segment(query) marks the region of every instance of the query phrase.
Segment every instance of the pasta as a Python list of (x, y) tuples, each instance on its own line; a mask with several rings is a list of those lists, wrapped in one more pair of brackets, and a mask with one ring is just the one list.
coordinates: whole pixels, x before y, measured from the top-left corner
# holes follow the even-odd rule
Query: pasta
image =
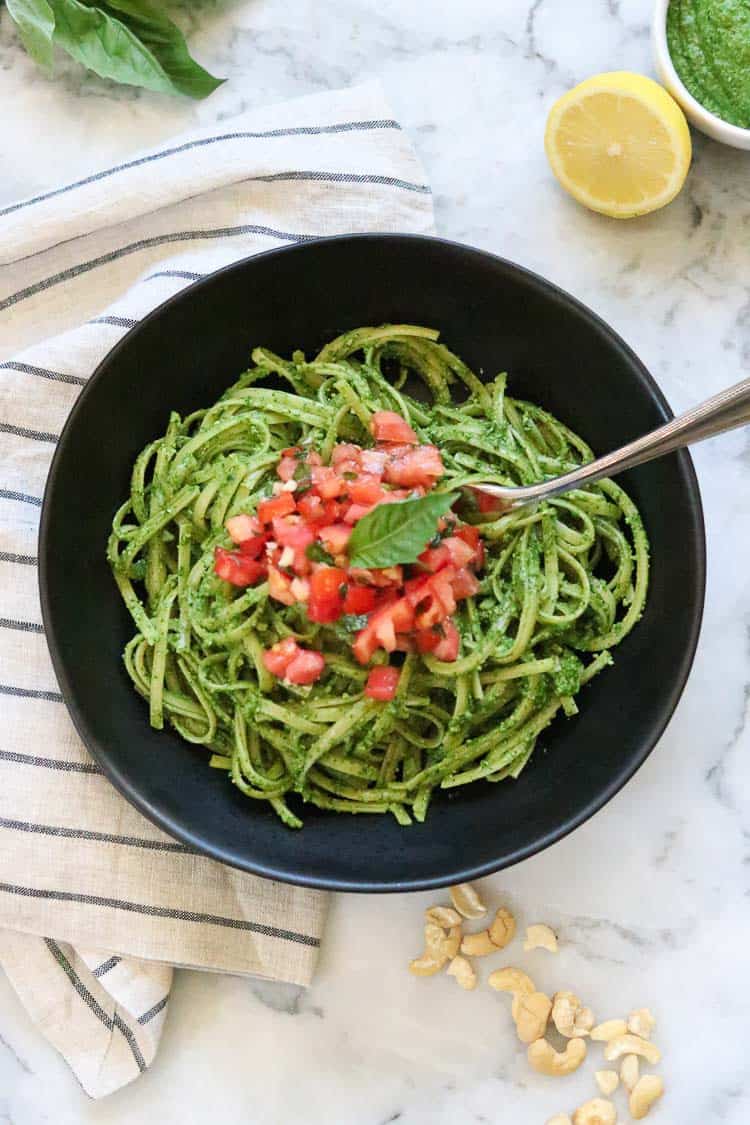
[[(389, 812), (403, 825), (424, 819), (435, 790), (520, 776), (540, 736), (558, 714), (574, 715), (580, 690), (613, 660), (610, 653), (642, 616), (648, 585), (648, 542), (637, 508), (619, 485), (607, 480), (532, 507), (505, 512), (482, 510), (471, 487), (482, 482), (525, 484), (560, 474), (593, 457), (585, 442), (541, 407), (507, 396), (505, 374), (483, 384), (428, 328), (391, 325), (354, 330), (328, 343), (311, 362), (299, 351), (288, 361), (261, 347), (252, 351), (252, 366), (213, 405), (182, 418), (172, 412), (165, 434), (145, 447), (133, 468), (130, 494), (114, 517), (107, 558), (137, 631), (123, 653), (127, 674), (148, 704), (151, 726), (169, 724), (187, 741), (210, 751), (210, 766), (226, 771), (243, 795), (272, 807), (286, 825), (300, 827), (300, 800), (335, 812)], [(302, 601), (288, 606), (271, 598), (267, 580), (240, 590), (220, 578), (214, 570), (215, 550), (232, 546), (225, 524), (230, 517), (255, 511), (272, 493), (283, 449), (314, 449), (326, 465), (339, 442), (370, 446), (369, 428), (375, 411), (395, 412), (440, 453), (444, 470), (436, 491), (460, 494), (455, 508), (463, 522), (478, 527), (485, 552), (476, 592), (455, 606), (460, 652), (452, 662), (418, 650), (395, 655), (399, 684), (392, 699), (382, 702), (363, 694), (369, 671), (354, 658), (351, 645), (363, 619), (345, 615), (327, 625), (310, 620)], [(269, 674), (263, 653), (288, 636), (325, 656), (325, 674), (313, 684), (295, 684)]]

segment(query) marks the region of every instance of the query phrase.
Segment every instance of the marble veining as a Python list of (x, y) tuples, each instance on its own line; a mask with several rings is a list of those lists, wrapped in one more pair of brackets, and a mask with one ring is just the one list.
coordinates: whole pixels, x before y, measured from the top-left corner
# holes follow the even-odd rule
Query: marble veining
[[(440, 233), (502, 254), (542, 273), (586, 301), (618, 330), (645, 361), (677, 410), (750, 373), (750, 156), (696, 136), (694, 166), (682, 195), (664, 212), (625, 224), (582, 211), (559, 191), (547, 168), (542, 143), (546, 108), (570, 84), (605, 68), (650, 71), (650, 0), (462, 0), (458, 3), (393, 0), (214, 0), (198, 4), (185, 0), (177, 7), (199, 59), (229, 80), (212, 98), (198, 105), (112, 86), (63, 61), (53, 84), (20, 52), (6, 17), (0, 15), (0, 100), (3, 106), (1, 204), (52, 186), (196, 125), (228, 120), (252, 106), (379, 76), (433, 183)], [(660, 745), (632, 782), (599, 815), (553, 849), (483, 883), (487, 899), (509, 902), (522, 924), (546, 920), (560, 931), (560, 955), (514, 953), (544, 989), (574, 988), (603, 1019), (645, 1004), (656, 1012), (668, 1097), (651, 1119), (658, 1125), (745, 1125), (750, 1119), (750, 1088), (747, 1082), (747, 951), (750, 938), (750, 585), (748, 581), (750, 434), (746, 430), (706, 444), (694, 452), (706, 511), (709, 575), (704, 629), (689, 686)], [(0, 1121), (13, 1125), (123, 1125), (157, 1120), (163, 1125), (242, 1120), (255, 1125), (464, 1125), (536, 1125), (594, 1095), (593, 1063), (561, 1085), (530, 1073), (504, 1001), (486, 989), (463, 995), (450, 979), (414, 980), (405, 965), (421, 948), (421, 910), (440, 896), (340, 897), (334, 901), (317, 979), (310, 990), (180, 971), (155, 1067), (135, 1084), (98, 1104), (87, 1101), (64, 1063), (34, 1029), (4, 978), (0, 980)]]

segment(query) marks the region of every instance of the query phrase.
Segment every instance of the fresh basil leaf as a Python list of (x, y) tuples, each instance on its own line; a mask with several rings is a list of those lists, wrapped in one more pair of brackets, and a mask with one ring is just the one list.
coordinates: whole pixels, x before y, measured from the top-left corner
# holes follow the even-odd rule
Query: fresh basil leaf
[(224, 81), (213, 76), (191, 58), (183, 34), (174, 22), (148, 0), (100, 0), (96, 5), (123, 22), (155, 56), (177, 90), (188, 97), (203, 98), (213, 92)]
[(332, 566), (334, 562), (333, 558), (319, 543), (315, 542), (307, 546), (305, 550), (306, 557), (310, 560), (316, 562), (325, 563)]
[(54, 13), (46, 0), (6, 0), (6, 7), (9, 15), (17, 26), (19, 34), (25, 48), (34, 61), (46, 69), (51, 71), (53, 59), (53, 35), (55, 27)]
[(447, 512), (458, 498), (459, 493), (432, 493), (420, 498), (379, 504), (369, 513), (357, 522), (348, 544), (350, 565), (356, 567), (381, 568), (415, 561), (435, 533), (438, 519)]
[(154, 11), (141, 0), (118, 0), (124, 10), (113, 16), (105, 9), (115, 4), (89, 5), (76, 0), (49, 0), (55, 19), (54, 41), (78, 61), (102, 77), (164, 93), (183, 93), (198, 97), (206, 96), (220, 83), (190, 59), (181, 33), (171, 22)]

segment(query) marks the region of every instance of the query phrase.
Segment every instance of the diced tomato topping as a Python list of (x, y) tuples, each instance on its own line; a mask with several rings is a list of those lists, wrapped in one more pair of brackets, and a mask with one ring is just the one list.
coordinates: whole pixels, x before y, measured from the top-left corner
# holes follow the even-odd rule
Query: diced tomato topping
[(380, 588), (403, 585), (403, 569), (400, 565), (386, 568), (349, 568), (349, 576), (353, 579)]
[(330, 502), (324, 502), (316, 493), (308, 492), (297, 501), (297, 510), (305, 522), (311, 525), (322, 525), (328, 522), (327, 509)]
[(251, 559), (256, 559), (260, 557), (264, 550), (266, 544), (270, 537), (269, 533), (264, 533), (259, 535), (255, 535), (243, 541), (239, 546), (239, 552)]
[(268, 570), (269, 592), (270, 597), (287, 605), (293, 605), (296, 599), (291, 591), (291, 578), (284, 574), (273, 565), (269, 565)]
[(324, 671), (325, 665), (324, 657), (318, 652), (299, 647), (298, 652), (286, 668), (284, 677), (288, 682), (299, 685), (308, 685), (318, 680)]
[(338, 476), (333, 468), (326, 466), (314, 466), (311, 470), (311, 477), (314, 489), (323, 500), (334, 499), (346, 492), (346, 482)]
[(376, 591), (370, 587), (353, 585), (349, 584), (343, 603), (343, 613), (357, 615), (368, 614), (375, 609), (378, 599)]
[(503, 505), (499, 498), (493, 496), (485, 492), (474, 490), (474, 494), (480, 513), (489, 513), (498, 512), (502, 510)]
[(370, 424), (370, 431), (377, 442), (394, 442), (418, 445), (418, 437), (406, 421), (397, 413), (390, 411), (378, 411), (373, 414)]
[(307, 613), (310, 620), (320, 623), (329, 623), (338, 619), (343, 613), (344, 596), (346, 592), (347, 582), (347, 576), (344, 570), (332, 567), (321, 566), (312, 575), (310, 579), (310, 592)]
[(352, 443), (338, 443), (333, 448), (331, 458), (331, 464), (335, 469), (343, 462), (352, 462), (359, 463), (360, 457), (363, 452), (360, 447)]
[(443, 474), (444, 470), (438, 449), (431, 445), (422, 445), (391, 457), (385, 467), (384, 478), (390, 484), (405, 487), (425, 486), (429, 490)]
[(353, 525), (370, 512), (377, 505), (373, 504), (358, 504), (352, 503), (346, 510), (343, 517), (344, 521), (349, 525)]
[(484, 547), (477, 527), (470, 525), (462, 525), (454, 530), (453, 534), (456, 538), (460, 538), (472, 548), (474, 555), (474, 561), (478, 569), (482, 568), (484, 561)]
[(239, 545), (261, 532), (261, 525), (259, 520), (254, 516), (246, 514), (241, 514), (229, 518), (224, 525), (230, 537), (234, 543)]
[(440, 640), (438, 644), (433, 651), (435, 658), (444, 662), (454, 662), (457, 658), (460, 645), (460, 636), (456, 627), (450, 619), (442, 622), (442, 626), (444, 635)]
[(286, 518), (273, 518), (273, 538), (282, 547), (290, 547), (296, 550), (303, 550), (315, 540), (315, 534), (312, 528), (301, 522), (297, 523), (291, 523)]
[(214, 571), (221, 578), (238, 587), (245, 587), (256, 584), (266, 573), (266, 565), (238, 552), (230, 551), (220, 547), (215, 547)]
[(394, 667), (386, 666), (379, 666), (372, 669), (369, 674), (364, 691), (365, 695), (376, 700), (383, 701), (392, 700), (395, 696), (400, 676), (400, 670)]
[(418, 560), (422, 567), (428, 571), (434, 573), (446, 566), (451, 564), (453, 560), (451, 553), (447, 546), (442, 543), (437, 547), (432, 547), (427, 549), (420, 554)]
[[(365, 665), (377, 650), (433, 652), (441, 661), (455, 661), (460, 647), (460, 637), (451, 617), (459, 600), (475, 595), (480, 586), (474, 571), (483, 565), (484, 549), (479, 528), (461, 524), (453, 512), (436, 521), (437, 539), (420, 554), (418, 565), (378, 568), (348, 567), (347, 549), (354, 525), (377, 506), (427, 494), (444, 472), (438, 448), (420, 444), (412, 427), (394, 411), (374, 413), (370, 426), (378, 447), (366, 450), (353, 443), (339, 443), (333, 448), (330, 465), (324, 465), (319, 453), (291, 446), (281, 452), (277, 468), (276, 495), (259, 503), (257, 514), (232, 517), (225, 525), (238, 550), (216, 549), (215, 572), (237, 586), (246, 586), (267, 575), (270, 597), (287, 605), (304, 603), (309, 620), (322, 624), (334, 623), (342, 614), (365, 617), (368, 623), (358, 632), (352, 646), (355, 658)], [(267, 668), (295, 683), (313, 683), (324, 669), (323, 657), (291, 641), (264, 654)], [(374, 668), (365, 691), (371, 698), (392, 699), (400, 673), (396, 667)], [(310, 474), (299, 486), (299, 499), (280, 484)], [(321, 565), (319, 550), (330, 556), (335, 565)]]
[(379, 476), (370, 474), (363, 474), (350, 484), (348, 490), (351, 499), (354, 503), (368, 505), (377, 503), (382, 499), (384, 492), (381, 486)]
[(299, 647), (294, 639), (290, 637), (278, 642), (269, 649), (263, 652), (262, 656), (263, 662), (267, 670), (274, 675), (280, 677), (284, 675), (289, 664), (299, 651)]
[(443, 544), (450, 554), (451, 562), (457, 567), (464, 567), (468, 565), (474, 557), (475, 553), (474, 549), (461, 538), (457, 536), (448, 536), (443, 540)]
[(295, 501), (291, 493), (287, 492), (282, 492), (277, 496), (267, 500), (261, 501), (258, 506), (258, 517), (262, 524), (269, 524), (276, 518), (293, 513), (296, 509)]
[(362, 450), (360, 459), (362, 471), (367, 474), (372, 474), (381, 477), (384, 471), (388, 456), (386, 450), (369, 449)]
[(443, 638), (443, 632), (439, 623), (429, 628), (418, 629), (415, 636), (417, 650), (421, 653), (428, 652), (433, 652)]
[(335, 556), (344, 553), (346, 549), (348, 541), (352, 533), (352, 527), (344, 523), (337, 523), (319, 528), (318, 536), (327, 552)]
[(454, 596), (458, 600), (464, 599), (473, 596), (479, 590), (479, 582), (473, 573), (464, 567), (457, 569), (456, 574), (452, 582), (452, 588)]
[(296, 458), (283, 456), (277, 467), (277, 474), (282, 482), (287, 482), (293, 479), (297, 470), (298, 462)]

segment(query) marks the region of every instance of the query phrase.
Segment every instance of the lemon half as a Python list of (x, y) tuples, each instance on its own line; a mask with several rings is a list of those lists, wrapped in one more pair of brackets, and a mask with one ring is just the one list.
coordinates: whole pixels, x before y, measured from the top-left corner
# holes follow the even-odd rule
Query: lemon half
[(681, 109), (664, 88), (645, 76), (627, 72), (609, 72), (587, 79), (559, 98), (550, 110), (545, 135), (545, 148), (552, 170), (563, 187), (577, 200), (592, 210), (617, 218), (628, 218), (646, 214), (664, 206), (674, 198), (684, 183), (691, 160), (691, 141), (688, 125)]

